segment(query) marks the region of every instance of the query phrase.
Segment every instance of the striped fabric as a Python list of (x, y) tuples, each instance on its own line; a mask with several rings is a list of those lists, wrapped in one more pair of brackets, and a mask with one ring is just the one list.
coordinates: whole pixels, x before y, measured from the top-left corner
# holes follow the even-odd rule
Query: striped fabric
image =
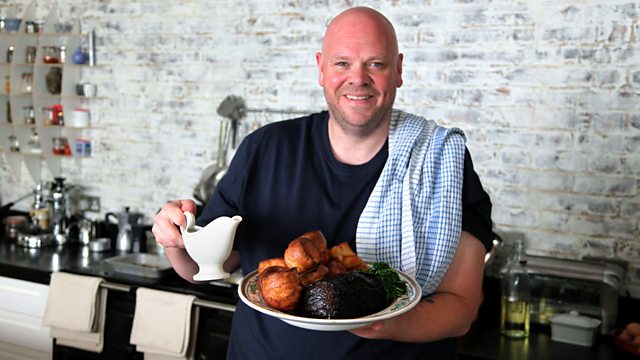
[(429, 295), (436, 290), (453, 258), (461, 232), (462, 212), (462, 190), (465, 149), (465, 138), (461, 129), (440, 127), (433, 121), (397, 110), (393, 110), (389, 134), (389, 156), (375, 187), (359, 220), (356, 236), (357, 253), (367, 262), (383, 261), (415, 278), (421, 286), (423, 295)]

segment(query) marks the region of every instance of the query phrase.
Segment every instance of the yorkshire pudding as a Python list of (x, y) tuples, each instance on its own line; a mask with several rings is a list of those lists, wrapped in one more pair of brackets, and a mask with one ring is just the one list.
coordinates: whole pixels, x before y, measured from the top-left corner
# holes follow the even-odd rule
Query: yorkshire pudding
[(284, 258), (286, 265), (290, 268), (296, 268), (299, 273), (304, 272), (320, 264), (327, 264), (331, 256), (327, 247), (327, 242), (322, 232), (318, 230), (314, 230), (306, 233), (291, 241), (284, 253)]

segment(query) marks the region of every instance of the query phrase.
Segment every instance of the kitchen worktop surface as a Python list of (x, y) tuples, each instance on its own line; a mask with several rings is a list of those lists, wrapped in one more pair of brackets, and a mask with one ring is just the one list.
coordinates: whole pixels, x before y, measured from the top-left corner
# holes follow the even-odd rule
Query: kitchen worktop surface
[(51, 273), (55, 271), (62, 271), (101, 277), (110, 282), (130, 286), (132, 292), (138, 287), (147, 287), (162, 290), (192, 294), (202, 299), (230, 304), (235, 304), (239, 299), (236, 285), (220, 282), (215, 285), (201, 284), (192, 284), (181, 278), (172, 270), (160, 279), (140, 276), (134, 276), (115, 272), (111, 266), (103, 261), (108, 258), (127, 254), (115, 251), (97, 252), (89, 252), (88, 248), (74, 244), (36, 249), (30, 249), (19, 246), (14, 243), (0, 242), (0, 276), (8, 277), (45, 284), (49, 283)]
[[(192, 284), (182, 279), (174, 271), (160, 279), (153, 279), (116, 273), (103, 260), (110, 257), (123, 255), (114, 251), (99, 253), (89, 252), (87, 248), (72, 244), (63, 246), (38, 249), (29, 249), (18, 246), (14, 243), (0, 242), (0, 276), (8, 277), (45, 284), (49, 284), (50, 274), (55, 271), (62, 271), (103, 277), (110, 282), (127, 285), (134, 289), (141, 286), (170, 291), (193, 294), (205, 300), (234, 304), (238, 301), (237, 287), (231, 284), (201, 285)], [(596, 344), (590, 348), (551, 341), (549, 328), (533, 326), (530, 337), (525, 340), (513, 340), (501, 336), (498, 330), (499, 306), (492, 295), (496, 288), (490, 282), (486, 282), (485, 291), (485, 301), (474, 324), (469, 333), (458, 340), (460, 359), (492, 359), (517, 360), (521, 359), (540, 360), (566, 359), (595, 360), (625, 360), (640, 359), (618, 350), (609, 336), (599, 335)]]
[[(630, 355), (615, 347), (611, 336), (598, 334), (593, 346), (587, 347), (552, 341), (550, 327), (532, 323), (529, 337), (525, 339), (512, 339), (502, 336), (499, 331), (500, 308), (499, 299), (499, 284), (497, 279), (485, 279), (485, 300), (480, 308), (477, 320), (472, 326), (469, 332), (458, 340), (460, 360), (475, 359), (518, 360), (524, 359), (533, 360), (625, 360), (640, 359), (640, 357)], [(489, 294), (497, 292), (498, 297)]]

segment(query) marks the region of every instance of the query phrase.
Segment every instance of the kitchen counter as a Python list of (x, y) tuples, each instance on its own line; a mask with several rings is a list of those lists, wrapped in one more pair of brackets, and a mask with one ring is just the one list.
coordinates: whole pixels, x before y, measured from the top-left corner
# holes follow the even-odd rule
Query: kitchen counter
[[(629, 360), (640, 359), (621, 350), (615, 346), (611, 337), (607, 335), (598, 334), (593, 346), (587, 347), (558, 342), (551, 340), (551, 327), (532, 323), (529, 337), (525, 339), (512, 339), (501, 335), (499, 330), (500, 308), (500, 294), (499, 281), (494, 278), (485, 278), (484, 285), (485, 299), (479, 311), (478, 317), (468, 333), (458, 340), (458, 350), (460, 354), (460, 360), (483, 359), (508, 360), (564, 360), (568, 359), (591, 360)], [(638, 307), (637, 302), (628, 305), (624, 302), (621, 313), (626, 306)]]
[[(237, 286), (229, 284), (217, 285), (196, 285), (183, 280), (174, 272), (158, 280), (115, 273), (103, 260), (120, 254), (113, 251), (101, 253), (91, 253), (85, 248), (75, 245), (69, 245), (39, 249), (26, 249), (12, 243), (0, 242), (0, 276), (9, 277), (44, 284), (49, 284), (50, 274), (54, 271), (62, 271), (103, 277), (106, 281), (131, 286), (131, 291), (141, 286), (170, 291), (193, 294), (201, 299), (229, 304), (234, 304), (238, 301)], [(593, 347), (585, 347), (551, 341), (549, 328), (532, 326), (531, 336), (525, 340), (513, 340), (501, 336), (498, 330), (499, 308), (498, 299), (492, 294), (496, 294), (496, 286), (492, 280), (485, 281), (485, 299), (476, 321), (468, 334), (460, 338), (458, 344), (460, 359), (476, 359), (517, 360), (521, 359), (538, 360), (568, 359), (573, 358), (584, 360), (627, 360), (639, 359), (614, 348), (611, 337), (599, 335), (597, 342)]]
[(75, 244), (37, 249), (30, 249), (18, 246), (14, 243), (0, 242), (0, 276), (9, 277), (44, 284), (49, 284), (51, 272), (60, 271), (101, 277), (110, 282), (129, 286), (132, 292), (139, 287), (147, 287), (156, 289), (196, 295), (200, 299), (234, 305), (239, 301), (236, 284), (218, 283), (218, 285), (198, 285), (190, 283), (180, 277), (173, 271), (159, 279), (139, 276), (134, 276), (114, 272), (111, 266), (103, 261), (108, 258), (125, 254), (113, 250), (99, 253), (95, 252), (89, 252), (87, 248)]

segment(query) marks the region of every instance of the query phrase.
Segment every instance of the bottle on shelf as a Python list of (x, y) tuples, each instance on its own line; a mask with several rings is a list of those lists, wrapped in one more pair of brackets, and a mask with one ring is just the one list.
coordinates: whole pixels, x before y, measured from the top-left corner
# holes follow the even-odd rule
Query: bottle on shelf
[(531, 289), (529, 275), (527, 269), (527, 262), (524, 250), (524, 245), (522, 240), (517, 240), (514, 244), (514, 251), (512, 255), (508, 260), (502, 275), (501, 317), (500, 322), (500, 330), (503, 335), (512, 338), (527, 338), (529, 335), (530, 321), (530, 303)]

